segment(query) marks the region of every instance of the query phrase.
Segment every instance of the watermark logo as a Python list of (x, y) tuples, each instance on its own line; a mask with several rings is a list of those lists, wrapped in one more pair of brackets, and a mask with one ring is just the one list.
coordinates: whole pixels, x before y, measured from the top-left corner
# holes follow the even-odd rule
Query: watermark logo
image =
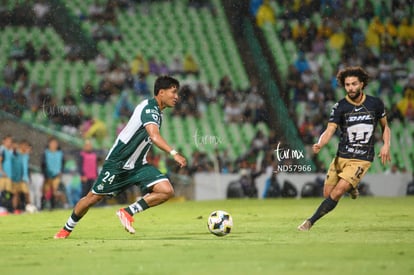
[(210, 145), (214, 145), (216, 146), (222, 144), (223, 142), (221, 138), (215, 135), (202, 135), (198, 133), (198, 129), (196, 129), (194, 135), (193, 134), (194, 142), (197, 148), (201, 145), (202, 146)]
[(48, 105), (45, 99), (42, 103), (41, 108), (44, 116), (46, 117), (62, 115), (70, 115), (75, 114), (78, 112), (78, 108), (74, 105), (56, 105), (52, 103)]
[(310, 164), (291, 164), (294, 162), (305, 158), (305, 153), (301, 150), (297, 150), (289, 148), (282, 148), (280, 141), (274, 151), (278, 164), (274, 173), (285, 172), (301, 173), (302, 172), (311, 172), (312, 168)]

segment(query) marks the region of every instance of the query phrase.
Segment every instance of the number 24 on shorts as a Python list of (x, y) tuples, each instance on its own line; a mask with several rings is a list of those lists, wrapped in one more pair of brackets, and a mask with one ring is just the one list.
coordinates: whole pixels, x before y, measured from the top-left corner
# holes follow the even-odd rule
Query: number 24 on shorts
[(105, 175), (103, 179), (101, 180), (105, 183), (109, 182), (109, 184), (113, 184), (112, 183), (115, 177), (115, 175), (111, 175), (111, 173), (107, 171), (104, 172)]

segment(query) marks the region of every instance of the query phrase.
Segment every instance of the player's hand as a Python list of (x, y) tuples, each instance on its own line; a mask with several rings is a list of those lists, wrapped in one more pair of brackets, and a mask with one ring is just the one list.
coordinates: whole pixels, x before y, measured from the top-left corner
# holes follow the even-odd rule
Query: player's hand
[(174, 155), (174, 160), (178, 163), (180, 167), (183, 167), (187, 165), (187, 161), (186, 160), (183, 156), (178, 153)]
[(391, 162), (390, 150), (389, 146), (383, 145), (380, 151), (379, 156), (381, 159), (382, 164), (384, 165), (390, 162)]
[(312, 147), (313, 152), (316, 154), (318, 154), (320, 151), (322, 147), (318, 144), (314, 144)]

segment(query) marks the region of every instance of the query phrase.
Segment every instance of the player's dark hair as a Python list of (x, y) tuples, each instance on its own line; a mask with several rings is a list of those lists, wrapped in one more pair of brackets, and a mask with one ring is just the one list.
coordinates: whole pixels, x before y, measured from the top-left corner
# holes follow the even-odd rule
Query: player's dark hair
[(155, 80), (154, 87), (154, 95), (157, 96), (160, 90), (163, 89), (167, 89), (175, 87), (175, 88), (179, 89), (180, 85), (178, 80), (172, 77), (168, 76), (160, 76)]
[(339, 84), (343, 87), (344, 87), (345, 78), (350, 77), (357, 77), (360, 82), (363, 82), (363, 89), (367, 86), (368, 82), (370, 79), (369, 75), (365, 70), (358, 66), (354, 66), (356, 67), (346, 67), (346, 68), (339, 71), (336, 77)]

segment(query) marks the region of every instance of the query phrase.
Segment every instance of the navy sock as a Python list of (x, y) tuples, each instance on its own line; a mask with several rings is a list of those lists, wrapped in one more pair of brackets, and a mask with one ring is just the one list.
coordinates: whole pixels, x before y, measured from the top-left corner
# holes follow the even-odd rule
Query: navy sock
[(310, 219), (309, 217), (309, 221), (313, 224), (318, 220), (331, 211), (335, 208), (338, 202), (334, 200), (330, 197), (328, 197), (322, 202), (316, 211)]

